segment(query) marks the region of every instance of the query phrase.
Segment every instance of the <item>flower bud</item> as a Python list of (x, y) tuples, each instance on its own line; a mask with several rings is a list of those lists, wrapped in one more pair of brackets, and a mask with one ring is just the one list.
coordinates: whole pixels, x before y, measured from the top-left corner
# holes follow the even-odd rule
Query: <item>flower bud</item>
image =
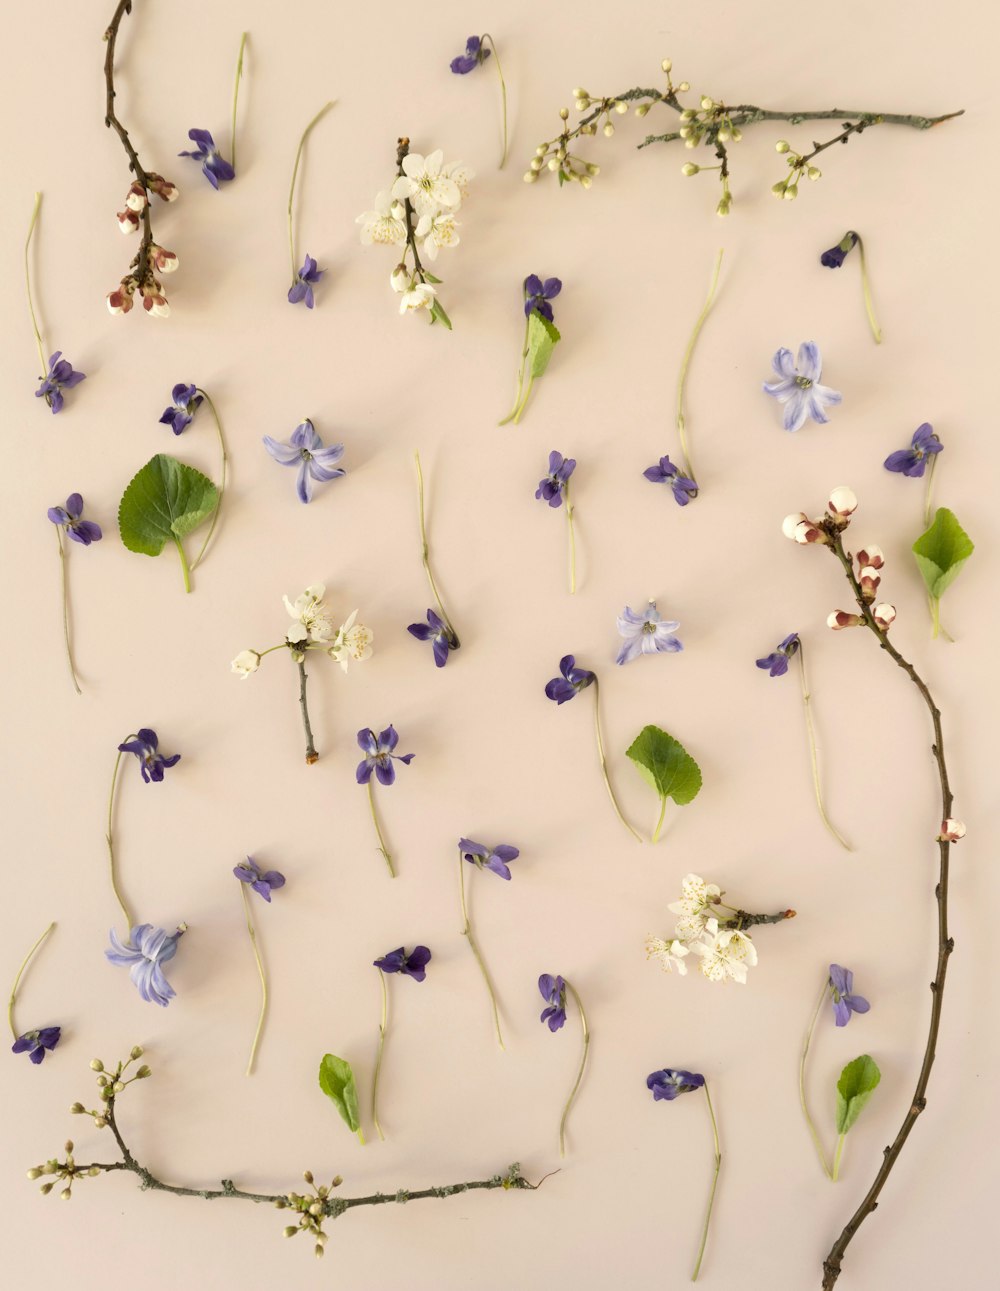
[(150, 1077), (151, 1073), (151, 1070), (149, 1066), (144, 1064), (137, 1071), (135, 1075), (135, 1079), (144, 1079)]
[(54, 1182), (47, 1182), (40, 1186), (40, 1192), (44, 1195), (48, 1195), (52, 1190), (54, 1186)]
[(164, 201), (173, 202), (179, 195), (179, 190), (172, 182), (155, 173), (147, 173), (147, 179), (150, 189)]
[(113, 1092), (116, 1094), (122, 1093), (125, 1087), (124, 1083), (120, 1081), (115, 1081), (112, 1087)]
[(661, 63), (661, 70), (666, 73), (669, 73), (672, 69), (672, 61), (668, 58), (664, 58)]
[(531, 170), (524, 172), (523, 179), (525, 183), (533, 183), (537, 181), (538, 177), (538, 173)]
[(794, 529), (793, 537), (796, 542), (802, 544), (829, 544), (830, 540), (826, 533), (821, 529), (816, 521), (806, 520), (799, 522)]
[(144, 186), (139, 181), (135, 181), (131, 184), (126, 196), (125, 203), (127, 208), (134, 212), (141, 213), (148, 203), (148, 197)]
[(859, 576), (859, 581), (864, 599), (869, 605), (875, 600), (881, 577), (877, 570), (871, 566), (866, 566), (861, 569)]
[(807, 177), (810, 181), (816, 181), (821, 177), (822, 173), (819, 168), (813, 166), (809, 166), (806, 171)]
[(800, 522), (809, 520), (804, 512), (788, 514), (782, 522), (782, 531), (785, 537), (789, 539), (795, 539), (795, 531)]
[(137, 1045), (130, 1050), (130, 1060), (136, 1060), (142, 1056), (144, 1051), (142, 1047)]
[(782, 196), (786, 200), (793, 200), (797, 198), (798, 194), (797, 185), (789, 184), (785, 186)]
[(609, 138), (613, 136), (615, 132), (615, 126), (609, 121), (604, 124), (603, 131), (604, 136)]
[(35, 1180), (41, 1176), (42, 1172), (41, 1168), (32, 1168), (27, 1171), (27, 1178), (30, 1180)]
[(562, 120), (567, 120), (569, 115), (568, 109), (562, 107), (559, 111), (559, 115)]
[(295, 1236), (299, 1230), (297, 1226), (286, 1226), (283, 1231), (283, 1235), (287, 1238)]
[(179, 267), (179, 261), (176, 254), (153, 243), (150, 248), (150, 255), (157, 270), (166, 273), (174, 272)]
[(581, 87), (577, 87), (572, 90), (573, 97), (576, 99), (582, 99), (589, 98), (587, 90)]
[(71, 1199), (71, 1191), (70, 1187), (65, 1187), (60, 1193), (60, 1199), (67, 1200)]
[(880, 603), (874, 607), (872, 613), (876, 623), (883, 631), (888, 631), (896, 616), (896, 611), (893, 605), (886, 603)]
[(832, 514), (843, 517), (850, 516), (856, 509), (858, 505), (858, 499), (852, 490), (846, 486), (839, 486), (831, 492), (827, 507)]
[(682, 125), (678, 131), (679, 137), (686, 139), (692, 135), (692, 129), (687, 125)]
[(323, 1245), (317, 1243), (314, 1249), (314, 1253), (317, 1258), (322, 1258), (325, 1254)]
[(592, 186), (592, 179), (590, 175), (584, 175), (580, 177), (581, 188), (588, 189)]
[(785, 154), (789, 152), (790, 146), (786, 140), (778, 140), (775, 145), (775, 151), (780, 154)]
[(694, 135), (689, 137), (685, 138), (685, 147), (689, 149), (695, 148), (698, 144), (698, 138)]
[(535, 172), (542, 170), (543, 162), (540, 158), (536, 157), (530, 161), (530, 169)]
[(700, 106), (703, 111), (711, 111), (715, 106), (714, 100), (707, 96), (702, 96), (700, 102)]
[(91, 1070), (98, 1072), (104, 1072), (104, 1063), (99, 1059), (95, 1059), (91, 1061), (90, 1066)]
[(598, 176), (600, 172), (600, 165), (589, 162), (586, 166), (586, 171), (589, 176)]
[(87, 1172), (88, 1177), (96, 1177), (100, 1175), (101, 1171), (100, 1167), (95, 1165), (89, 1168)]
[(623, 115), (627, 113), (628, 109), (628, 103), (619, 100), (615, 104), (615, 112), (619, 115)]
[(140, 224), (140, 218), (136, 212), (127, 207), (122, 211), (118, 212), (116, 217), (120, 231), (125, 235), (137, 232)]
[(739, 143), (742, 139), (742, 132), (739, 128), (734, 126), (731, 130), (731, 135), (733, 143)]
[(783, 198), (785, 191), (786, 185), (785, 181), (779, 181), (770, 187), (773, 195), (779, 198)]
[(140, 294), (144, 310), (153, 316), (160, 317), (168, 317), (170, 311), (167, 299), (162, 292), (162, 285), (155, 280), (151, 280), (140, 287)]
[(690, 177), (700, 172), (700, 168), (697, 164), (689, 162), (682, 166), (681, 172), (685, 177)]
[(831, 613), (827, 619), (827, 626), (834, 630), (841, 630), (848, 627), (858, 626), (862, 624), (863, 620), (859, 615), (843, 611), (838, 610)]
[(878, 570), (884, 566), (884, 556), (882, 551), (877, 545), (872, 545), (866, 548), (863, 548), (857, 553), (855, 558), (859, 566), (863, 570), (866, 566)]
[(731, 138), (731, 134), (729, 128), (724, 127), (719, 129), (716, 136), (718, 142), (723, 143), (729, 142)]
[(583, 98), (577, 98), (574, 105), (576, 111), (581, 112), (586, 110), (590, 105), (589, 99)]
[(303, 1180), (307, 1183), (311, 1185), (314, 1181), (314, 1177), (312, 1172), (308, 1170), (303, 1172)]
[(690, 90), (690, 83), (686, 81), (682, 81), (677, 87), (679, 92), (686, 92)]
[(76, 1101), (70, 1108), (70, 1114), (81, 1114), (85, 1112), (83, 1105)]
[(643, 103), (637, 106), (635, 110), (635, 115), (641, 118), (648, 114), (651, 105)]
[(947, 818), (942, 821), (941, 831), (936, 841), (956, 842), (965, 836), (966, 832), (966, 827), (963, 821), (953, 818)]

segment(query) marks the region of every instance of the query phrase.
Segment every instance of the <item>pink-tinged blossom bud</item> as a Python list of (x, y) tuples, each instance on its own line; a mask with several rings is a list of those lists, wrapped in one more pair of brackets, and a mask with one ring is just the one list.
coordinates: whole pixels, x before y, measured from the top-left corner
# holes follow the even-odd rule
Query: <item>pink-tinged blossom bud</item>
[(831, 493), (828, 503), (828, 510), (833, 514), (842, 518), (850, 516), (856, 509), (858, 505), (858, 499), (852, 490), (846, 486), (838, 486)]
[(827, 626), (834, 630), (841, 630), (850, 627), (862, 625), (863, 620), (859, 615), (838, 610), (831, 613), (827, 619)]
[(952, 818), (947, 818), (942, 822), (941, 831), (936, 841), (956, 842), (965, 836), (966, 832), (966, 827), (963, 821)]
[(155, 266), (160, 272), (167, 273), (173, 272), (178, 268), (179, 260), (175, 253), (167, 250), (154, 243), (150, 247), (150, 256)]
[(807, 519), (798, 522), (794, 530), (793, 537), (796, 542), (802, 544), (816, 543), (821, 544), (828, 544), (830, 540), (827, 535), (819, 526), (819, 522)]
[(877, 570), (883, 568), (884, 564), (884, 556), (881, 548), (875, 545), (871, 545), (858, 551), (855, 558), (860, 569), (869, 566)]
[(165, 317), (169, 316), (169, 305), (167, 299), (162, 293), (162, 287), (160, 283), (154, 280), (140, 288), (143, 306), (146, 312), (154, 316)]
[(883, 631), (888, 631), (896, 616), (896, 610), (893, 605), (886, 603), (880, 603), (874, 607), (872, 612), (876, 623)]
[(859, 576), (859, 581), (864, 599), (869, 604), (875, 600), (881, 577), (876, 568), (872, 566), (866, 566), (861, 569)]
[(130, 278), (124, 278), (118, 288), (107, 295), (107, 303), (109, 310), (112, 314), (126, 314), (133, 308), (133, 295), (135, 288), (135, 281)]
[(179, 190), (171, 181), (164, 179), (160, 174), (148, 173), (147, 178), (150, 189), (164, 201), (171, 202), (179, 196)]
[(117, 213), (117, 220), (120, 231), (125, 235), (137, 232), (140, 224), (140, 217), (136, 212), (127, 207), (125, 209)]
[(795, 540), (795, 530), (799, 523), (809, 519), (804, 512), (790, 514), (783, 519), (782, 526), (782, 531), (785, 537), (791, 539)]
[(143, 185), (135, 180), (130, 186), (126, 196), (125, 203), (127, 208), (135, 212), (140, 213), (143, 211), (148, 203), (148, 197), (145, 189)]

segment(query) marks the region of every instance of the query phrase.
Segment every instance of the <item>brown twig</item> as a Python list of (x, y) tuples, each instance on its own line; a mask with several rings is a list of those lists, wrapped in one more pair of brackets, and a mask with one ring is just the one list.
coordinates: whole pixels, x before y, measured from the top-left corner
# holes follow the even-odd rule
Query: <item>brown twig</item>
[(124, 16), (131, 14), (132, 0), (118, 0), (117, 7), (104, 36), (107, 47), (104, 66), (106, 89), (106, 105), (105, 124), (117, 133), (129, 158), (129, 167), (146, 192), (147, 200), (142, 212), (143, 231), (139, 249), (131, 266), (138, 284), (142, 284), (151, 273), (150, 252), (153, 245), (153, 235), (150, 210), (150, 182), (126, 129), (116, 115), (114, 104), (116, 93), (114, 85), (114, 62), (116, 43), (121, 22)]

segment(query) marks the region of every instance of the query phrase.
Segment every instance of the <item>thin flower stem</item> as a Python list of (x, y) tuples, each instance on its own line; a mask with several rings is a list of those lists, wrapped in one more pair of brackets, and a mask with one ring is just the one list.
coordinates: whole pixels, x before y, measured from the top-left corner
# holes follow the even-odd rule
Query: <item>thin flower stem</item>
[(579, 995), (571, 983), (567, 981), (566, 988), (573, 997), (580, 1015), (583, 1045), (581, 1061), (575, 1081), (563, 1111), (559, 1127), (559, 1134), (560, 1156), (565, 1157), (565, 1147), (566, 1127), (568, 1116), (582, 1082), (589, 1054), (590, 1034), (586, 1015)]
[(241, 881), (239, 885), (243, 900), (248, 932), (261, 984), (261, 1002), (258, 1020), (250, 1051), (246, 1074), (248, 1078), (253, 1072), (257, 1053), (264, 1025), (268, 1004), (268, 990), (265, 972), (257, 941), (256, 931), (252, 919), (248, 893), (248, 885)]
[(292, 285), (298, 279), (298, 265), (295, 250), (293, 226), (293, 202), (297, 177), (305, 142), (312, 129), (333, 105), (335, 101), (328, 101), (306, 126), (299, 141), (295, 157), (289, 193), (287, 212), (288, 234)]
[(573, 520), (574, 514), (574, 509), (569, 497), (569, 487), (567, 483), (564, 493), (568, 531), (569, 586), (570, 595), (576, 593), (576, 548), (574, 524)]
[(862, 238), (856, 234), (860, 257), (861, 274), (864, 303), (869, 325), (876, 343), (880, 344), (883, 339), (883, 334), (877, 323), (874, 312), (865, 250)]
[(78, 680), (75, 666), (72, 643), (68, 578), (67, 552), (62, 533), (62, 526), (58, 526), (56, 530), (60, 556), (62, 599), (64, 636), (67, 658), (75, 691), (78, 695), (82, 694)]
[[(108, 801), (106, 839), (109, 855), (109, 868), (111, 887), (125, 920), (126, 934), (130, 933), (132, 926), (131, 916), (119, 889), (116, 874), (116, 861), (113, 840), (113, 814), (117, 781), (123, 752), (119, 749), (115, 761)], [(126, 743), (135, 737), (130, 733), (122, 743)]]
[(800, 677), (815, 797), (820, 815), (825, 827), (834, 839), (848, 851), (856, 850), (839, 832), (828, 817), (823, 800), (819, 770), (817, 748), (811, 709), (811, 697), (808, 685), (804, 653), (804, 646), (800, 638), (798, 653), (800, 668)]
[(837, 1182), (839, 1178), (839, 1172), (842, 1153), (846, 1137), (846, 1133), (841, 1133), (838, 1138), (834, 1159), (831, 1177), (833, 1182)]
[(176, 537), (174, 540), (178, 551), (183, 577), (185, 592), (190, 594), (192, 590), (191, 579), (191, 568), (188, 562), (181, 539)]
[(390, 877), (395, 878), (396, 874), (391, 855), (387, 848), (382, 834), (377, 815), (371, 780), (369, 779), (366, 786), (368, 802), (371, 816), (378, 841), (378, 849), (386, 863)]
[(503, 426), (514, 420), (522, 405), (522, 400), (526, 362), (529, 350), (529, 331), (530, 317), (526, 315), (524, 337), (517, 381), (517, 391), (514, 403), (508, 415), (497, 424)]
[(651, 836), (651, 841), (654, 845), (658, 842), (664, 821), (667, 802), (667, 796), (661, 798), (661, 809), (653, 832)]
[(452, 638), (453, 648), (458, 648), (459, 640), (452, 623), (445, 609), (434, 578), (429, 559), (429, 546), (426, 533), (424, 490), (424, 481), (419, 452), (414, 450), (414, 459), (417, 477), (418, 497), (418, 512), (422, 562), (433, 598), (437, 606), (440, 616)]
[(490, 33), (485, 33), (482, 37), (483, 44), (488, 41), (492, 50), (498, 75), (501, 93), (502, 111), (502, 132), (503, 142), (501, 159), (499, 165), (499, 169), (503, 169), (507, 159), (508, 149), (508, 132), (507, 91), (496, 44)]
[(42, 193), (37, 191), (34, 196), (34, 204), (24, 249), (24, 263), (26, 292), (28, 308), (41, 366), (40, 380), (44, 380), (47, 368), (42, 339), (35, 312), (32, 293), (29, 252), (41, 205)]
[(690, 479), (695, 480), (686, 434), (686, 425), (683, 406), (684, 395), (688, 370), (696, 342), (713, 304), (717, 288), (724, 249), (720, 249), (717, 256), (707, 297), (703, 307), (696, 321), (683, 356), (678, 380), (676, 410), (676, 423), (687, 475)]
[(385, 1138), (380, 1122), (378, 1112), (378, 1089), (387, 1025), (388, 1005), (387, 988), (385, 976), (381, 969), (377, 968), (381, 990), (381, 1016), (376, 1061), (373, 1078), (372, 1093), (372, 1107), (373, 1121), (380, 1140), (384, 1142)]
[(23, 975), (29, 963), (42, 944), (55, 928), (56, 924), (52, 922), (35, 942), (22, 961), (14, 979), (10, 993), (7, 1013), (9, 1028), (15, 1041), (20, 1037), (14, 1021), (14, 1010), (18, 989)]
[(513, 424), (519, 425), (522, 414), (525, 409), (531, 393), (535, 377), (533, 371), (528, 373), (528, 381), (522, 397), (513, 417)]
[(197, 386), (197, 393), (203, 397), (209, 406), (216, 425), (221, 451), (221, 473), (217, 504), (212, 516), (210, 527), (199, 552), (195, 559), (191, 564), (192, 572), (202, 562), (217, 525), (226, 488), (228, 456), (221, 420), (213, 401), (206, 391)]
[(299, 701), (306, 741), (306, 747), (305, 760), (308, 766), (317, 762), (319, 756), (315, 748), (307, 704), (307, 684), (308, 678), (303, 659), (297, 661), (300, 681), (299, 692)]
[(466, 937), (478, 964), (489, 995), (496, 1038), (500, 1049), (505, 1050), (502, 1034), (497, 1000), (485, 962), (473, 935), (471, 923), (467, 908), (464, 878), (464, 856), (459, 848), (459, 869), (461, 906), (463, 921), (462, 935)]
[(236, 170), (237, 120), (237, 108), (240, 85), (243, 73), (244, 55), (248, 33), (242, 32), (235, 75), (232, 110), (231, 143), (231, 163), (234, 171)]
[(714, 1167), (707, 1208), (700, 1244), (694, 1268), (691, 1277), (692, 1282), (698, 1279), (706, 1246), (721, 1165), (721, 1149), (717, 1123), (710, 1095), (707, 1081), (704, 1082), (704, 1089), (712, 1128), (714, 1151)]
[(929, 454), (930, 460), (927, 467), (926, 478), (924, 508), (924, 522), (925, 528), (929, 526), (931, 522), (932, 510), (932, 492), (933, 478), (938, 454)]
[(954, 643), (954, 639), (950, 634), (943, 626), (940, 620), (940, 598), (932, 595), (928, 594), (928, 601), (932, 623), (932, 639), (937, 639), (939, 635), (944, 637), (949, 642)]
[(805, 1085), (806, 1062), (815, 1028), (820, 1012), (830, 993), (830, 981), (828, 975), (824, 980), (823, 988), (805, 1035), (799, 1065), (799, 1089), (800, 1105), (823, 1169), (828, 1179), (834, 1178), (827, 1162), (821, 1139), (809, 1112), (806, 1098)]
[(625, 818), (614, 793), (609, 777), (603, 740), (600, 719), (599, 683), (596, 677), (593, 684), (595, 695), (594, 710), (595, 732), (600, 765), (602, 774), (614, 811), (621, 822), (629, 831), (638, 842), (643, 843), (643, 838)]

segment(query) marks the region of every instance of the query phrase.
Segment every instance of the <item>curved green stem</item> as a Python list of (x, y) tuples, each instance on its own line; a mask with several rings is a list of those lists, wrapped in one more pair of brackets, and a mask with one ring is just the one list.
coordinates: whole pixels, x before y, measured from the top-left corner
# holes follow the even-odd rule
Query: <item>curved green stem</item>
[(861, 274), (864, 303), (869, 325), (876, 343), (880, 344), (883, 339), (883, 334), (877, 323), (874, 312), (865, 250), (862, 238), (856, 234), (860, 258)]
[(7, 1012), (8, 1022), (12, 1036), (16, 1040), (20, 1037), (14, 1022), (14, 1008), (18, 989), (23, 975), (28, 965), (37, 951), (56, 926), (55, 922), (52, 922), (35, 942), (22, 961), (14, 979), (10, 993)]
[(661, 807), (658, 819), (654, 830), (651, 837), (651, 841), (654, 845), (658, 842), (664, 821), (667, 802), (667, 796), (661, 797)]
[(226, 486), (227, 474), (228, 454), (221, 421), (213, 401), (206, 391), (197, 386), (197, 393), (201, 395), (208, 404), (215, 422), (219, 440), (222, 460), (221, 465), (220, 485), (218, 491), (217, 502), (208, 531), (201, 548), (191, 566), (192, 571), (197, 568), (203, 559), (216, 528), (221, 509)]
[(380, 827), (376, 811), (371, 779), (366, 785), (369, 808), (378, 842), (377, 850), (381, 853), (386, 863), (391, 878), (396, 877), (391, 855), (386, 846)]
[(489, 995), (496, 1038), (501, 1051), (505, 1049), (501, 1028), (497, 1000), (485, 962), (473, 935), (467, 908), (464, 878), (464, 857), (460, 847), (459, 856), (460, 895), (463, 924), (462, 935), (465, 936), (473, 952), (479, 967)]
[(70, 610), (68, 582), (67, 550), (63, 539), (62, 526), (58, 526), (56, 531), (60, 557), (63, 619), (64, 636), (67, 658), (75, 691), (78, 695), (82, 694), (76, 671), (73, 653), (70, 620)]
[(41, 205), (42, 193), (37, 191), (34, 195), (34, 205), (24, 249), (24, 265), (27, 302), (33, 331), (40, 360), (41, 368), (40, 379), (44, 380), (47, 369), (47, 365), (40, 331), (37, 321), (33, 302), (30, 269), (29, 252)]
[(180, 538), (175, 537), (174, 541), (179, 554), (185, 590), (186, 593), (191, 593), (192, 589), (190, 573), (191, 575), (191, 571), (182, 542)]
[(839, 1177), (839, 1172), (842, 1153), (846, 1137), (846, 1133), (841, 1133), (838, 1138), (833, 1164), (831, 1178), (833, 1182), (837, 1182)]
[[(119, 889), (116, 874), (116, 861), (113, 840), (113, 814), (117, 781), (123, 752), (119, 749), (116, 757), (108, 802), (107, 818), (106, 839), (109, 855), (109, 871), (112, 890), (124, 916), (127, 936), (130, 933), (132, 926), (131, 916)], [(122, 743), (126, 743), (135, 737), (130, 733)]]
[(924, 506), (924, 524), (925, 528), (929, 527), (931, 523), (932, 513), (932, 492), (933, 478), (938, 454), (934, 453), (929, 455), (930, 459), (927, 466), (926, 475), (925, 495)]
[(265, 972), (257, 941), (256, 931), (252, 920), (247, 883), (239, 882), (243, 900), (247, 927), (261, 985), (261, 1002), (258, 1020), (250, 1051), (246, 1073), (248, 1077), (252, 1074), (263, 1029), (268, 1005), (268, 992)]
[(502, 117), (502, 154), (498, 169), (503, 169), (507, 160), (508, 148), (508, 128), (507, 95), (506, 85), (496, 44), (492, 36), (488, 33), (484, 33), (481, 39), (484, 44), (488, 41), (493, 53), (501, 91)]
[(243, 31), (240, 42), (235, 77), (232, 108), (231, 143), (231, 162), (234, 172), (236, 168), (236, 155), (237, 133), (236, 129), (238, 96), (243, 72), (244, 53), (246, 45), (248, 33)]
[(587, 1019), (578, 993), (571, 983), (567, 981), (566, 988), (573, 997), (580, 1015), (582, 1032), (583, 1047), (581, 1061), (576, 1078), (563, 1111), (559, 1127), (559, 1136), (560, 1156), (565, 1158), (565, 1133), (568, 1116), (582, 1082), (589, 1054), (590, 1034)]
[(828, 976), (824, 980), (824, 985), (804, 1038), (799, 1067), (799, 1090), (800, 1104), (823, 1170), (829, 1180), (833, 1178), (830, 1168), (827, 1163), (824, 1149), (819, 1135), (808, 1109), (805, 1088), (805, 1079), (806, 1063), (814, 1031), (820, 1012), (830, 993), (830, 981)]
[(381, 989), (381, 1017), (376, 1061), (373, 1078), (372, 1093), (372, 1105), (373, 1121), (380, 1140), (384, 1142), (385, 1138), (380, 1122), (378, 1112), (378, 1090), (387, 1024), (388, 1000), (385, 976), (381, 969), (377, 968)]
[(523, 343), (517, 381), (517, 391), (514, 403), (509, 413), (497, 424), (501, 426), (506, 425), (514, 419), (521, 406), (523, 392), (525, 369), (529, 348), (529, 328), (530, 318), (526, 317)]
[(520, 402), (515, 411), (513, 418), (513, 424), (519, 425), (521, 417), (529, 399), (532, 390), (535, 377), (533, 372), (529, 372), (527, 384)]
[(846, 850), (851, 851), (856, 849), (843, 837), (832, 823), (827, 814), (823, 798), (818, 763), (817, 747), (811, 709), (811, 698), (808, 686), (804, 653), (804, 645), (800, 639), (798, 653), (800, 668), (800, 677), (815, 797), (820, 815), (824, 825), (833, 838)]
[(600, 719), (599, 683), (596, 676), (593, 683), (595, 693), (594, 710), (595, 732), (600, 765), (603, 779), (614, 810), (618, 818), (638, 842), (643, 843), (643, 838), (628, 821), (623, 814), (613, 790), (608, 773)]
[(454, 648), (458, 648), (459, 640), (452, 623), (445, 609), (434, 578), (429, 559), (429, 547), (426, 532), (424, 489), (424, 481), (419, 452), (415, 449), (414, 454), (418, 491), (418, 513), (422, 562), (431, 592), (441, 618), (451, 636)]
[(717, 288), (724, 249), (720, 249), (717, 256), (706, 300), (696, 321), (683, 356), (678, 381), (676, 407), (676, 423), (687, 475), (691, 480), (696, 480), (693, 469), (687, 439), (683, 402), (688, 370), (696, 342), (713, 304)]
[(706, 1213), (699, 1247), (694, 1268), (691, 1277), (691, 1281), (696, 1281), (699, 1275), (706, 1246), (721, 1165), (721, 1155), (720, 1142), (717, 1123), (710, 1095), (707, 1080), (703, 1086), (705, 1094), (712, 1128), (714, 1151), (714, 1167)]
[(565, 487), (565, 502), (568, 531), (569, 585), (570, 594), (576, 594), (576, 550), (575, 533), (573, 520), (574, 510), (569, 497), (569, 488), (568, 483)]
[(291, 278), (293, 285), (298, 277), (298, 266), (295, 252), (293, 226), (293, 204), (296, 182), (305, 142), (312, 129), (333, 105), (335, 101), (328, 101), (306, 126), (299, 141), (295, 157), (288, 199), (287, 216), (289, 250), (291, 265)]

